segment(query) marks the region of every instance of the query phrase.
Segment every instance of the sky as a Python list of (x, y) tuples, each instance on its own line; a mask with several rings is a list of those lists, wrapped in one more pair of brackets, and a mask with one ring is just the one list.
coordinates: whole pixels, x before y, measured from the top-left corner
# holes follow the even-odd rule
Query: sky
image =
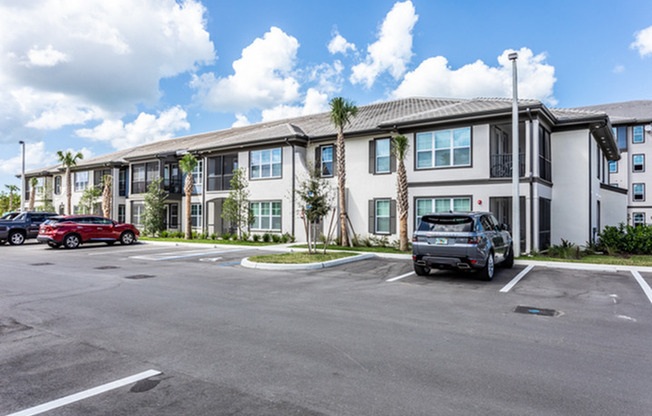
[(20, 139), (25, 142), (26, 170), (55, 165), (57, 151), (81, 151), (87, 158), (151, 142), (276, 119), (328, 111), (330, 98), (342, 96), (360, 105), (412, 96), (471, 98), (476, 97), (511, 97), (511, 64), (506, 55), (518, 51), (518, 97), (537, 99), (550, 107), (573, 107), (652, 98), (652, 5), (648, 0), (596, 1), (550, 0), (544, 2), (461, 0), (353, 1), (347, 0), (204, 1), (196, 0), (33, 0), (25, 2), (0, 0), (0, 191), (6, 191), (5, 184), (20, 185), (21, 157)]

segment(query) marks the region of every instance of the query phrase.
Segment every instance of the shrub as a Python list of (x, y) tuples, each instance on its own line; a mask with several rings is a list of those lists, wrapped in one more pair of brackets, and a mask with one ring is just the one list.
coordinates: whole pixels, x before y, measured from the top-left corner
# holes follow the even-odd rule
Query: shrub
[(161, 231), (159, 235), (160, 235), (161, 238), (166, 238), (171, 234), (166, 230), (162, 230), (164, 231)]
[(566, 240), (561, 239), (562, 245), (553, 245), (548, 249), (548, 253), (551, 257), (555, 257), (565, 259), (581, 259), (582, 255), (580, 247)]
[(271, 238), (271, 234), (267, 233), (264, 233), (262, 237), (263, 242), (267, 243), (270, 242)]
[(272, 234), (271, 236), (272, 240), (274, 243), (278, 243), (281, 242), (281, 236), (278, 234)]
[(245, 232), (242, 232), (241, 239), (241, 241), (248, 241), (249, 239), (249, 234)]
[(221, 235), (221, 239), (224, 240), (230, 240), (231, 238), (231, 234), (229, 233), (222, 233)]
[(282, 244), (286, 244), (288, 241), (288, 236), (287, 234), (283, 234), (281, 237), (281, 242)]
[(291, 242), (295, 242), (295, 236), (288, 233), (286, 233), (285, 232), (284, 237), (286, 237), (287, 241)]
[(606, 226), (599, 235), (599, 241), (598, 245), (600, 249), (608, 253), (613, 253), (615, 252), (627, 254), (652, 254), (652, 226), (648, 225), (633, 226), (622, 223), (617, 226)]
[(218, 239), (218, 235), (216, 233), (212, 233), (210, 236), (211, 241), (212, 240), (216, 240)]
[(254, 242), (258, 242), (261, 238), (262, 237), (258, 234), (254, 234), (253, 233), (252, 238)]
[(208, 234), (203, 232), (199, 234), (199, 239), (206, 239), (208, 238)]

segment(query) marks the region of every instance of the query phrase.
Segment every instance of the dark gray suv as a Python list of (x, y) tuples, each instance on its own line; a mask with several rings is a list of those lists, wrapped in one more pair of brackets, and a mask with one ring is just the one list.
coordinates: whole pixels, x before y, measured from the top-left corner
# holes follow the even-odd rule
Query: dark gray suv
[(416, 275), (428, 275), (431, 268), (443, 268), (467, 271), (477, 271), (484, 280), (491, 280), (494, 275), (496, 265), (512, 268), (514, 262), (513, 245), (512, 239), (507, 226), (499, 224), (492, 213), (485, 212), (447, 212), (427, 214), (422, 217), (417, 230), (413, 236), (413, 262)]

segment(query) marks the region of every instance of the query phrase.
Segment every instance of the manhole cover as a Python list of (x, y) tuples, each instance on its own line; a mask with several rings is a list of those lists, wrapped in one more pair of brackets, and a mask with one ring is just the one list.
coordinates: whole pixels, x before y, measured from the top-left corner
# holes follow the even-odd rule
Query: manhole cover
[(534, 315), (547, 316), (551, 317), (558, 316), (559, 312), (555, 310), (551, 309), (538, 308), (534, 307), (526, 306), (517, 306), (514, 311), (514, 312), (518, 313)]
[(142, 274), (139, 274), (135, 275), (127, 276), (124, 278), (129, 279), (135, 280), (151, 278), (155, 277), (154, 275)]
[(107, 266), (103, 266), (95, 267), (95, 269), (100, 270), (104, 270), (115, 269), (119, 268), (118, 266), (106, 265)]
[(38, 263), (32, 263), (29, 265), (34, 266), (42, 266), (53, 265), (53, 263), (45, 262), (42, 262)]

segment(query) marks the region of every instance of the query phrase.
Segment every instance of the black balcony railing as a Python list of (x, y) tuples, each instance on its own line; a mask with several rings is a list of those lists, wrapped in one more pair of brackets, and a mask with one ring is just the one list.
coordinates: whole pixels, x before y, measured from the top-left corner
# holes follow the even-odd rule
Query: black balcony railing
[(173, 178), (169, 179), (164, 179), (163, 184), (163, 189), (168, 192), (173, 194), (180, 193), (181, 193), (181, 183), (180, 178)]
[[(512, 154), (492, 154), (491, 157), (491, 172), (490, 170), (491, 177), (499, 177), (497, 178), (512, 177)], [(525, 157), (524, 153), (519, 153), (519, 176), (525, 176)]]

